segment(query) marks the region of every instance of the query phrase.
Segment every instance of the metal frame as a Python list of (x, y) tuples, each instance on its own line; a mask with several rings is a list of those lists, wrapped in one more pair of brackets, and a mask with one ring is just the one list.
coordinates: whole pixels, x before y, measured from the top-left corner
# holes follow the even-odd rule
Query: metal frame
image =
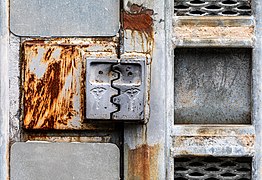
[(0, 3), (0, 10), (1, 8), (0, 17), (0, 71), (0, 179), (8, 179), (9, 175), (9, 86), (8, 65), (8, 54), (9, 38), (8, 19), (9, 17), (8, 12), (9, 14), (8, 7), (9, 5), (8, 0), (2, 0)]

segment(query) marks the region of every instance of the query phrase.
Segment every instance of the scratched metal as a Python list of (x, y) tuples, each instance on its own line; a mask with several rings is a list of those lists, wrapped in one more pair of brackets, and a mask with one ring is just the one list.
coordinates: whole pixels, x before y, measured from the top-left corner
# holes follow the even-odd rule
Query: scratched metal
[(175, 49), (175, 123), (180, 124), (247, 124), (251, 123), (251, 49)]
[(174, 158), (175, 164), (175, 179), (184, 180), (198, 179), (205, 180), (251, 180), (252, 162), (252, 158), (248, 157), (235, 158), (215, 157), (183, 157), (179, 158)]
[(24, 89), (24, 127), (31, 129), (64, 129), (81, 128), (81, 115), (82, 117), (81, 108), (81, 82), (82, 64), (81, 55), (78, 49), (73, 46), (50, 46), (41, 42), (33, 44), (29, 43), (24, 43), (24, 64), (25, 74), (23, 87)]
[(114, 36), (118, 33), (119, 27), (119, 12), (120, 0), (67, 0), (68, 1), (60, 0), (30, 0), (26, 1), (22, 0), (10, 0), (10, 28), (13, 33), (19, 36), (43, 36), (47, 37), (68, 36)]

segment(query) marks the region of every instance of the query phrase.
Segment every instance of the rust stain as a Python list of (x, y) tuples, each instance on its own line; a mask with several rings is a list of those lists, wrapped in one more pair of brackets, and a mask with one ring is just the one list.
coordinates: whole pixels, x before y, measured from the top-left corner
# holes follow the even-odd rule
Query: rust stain
[[(142, 47), (143, 51), (143, 52), (147, 53), (152, 54), (154, 41), (153, 25), (154, 25), (152, 16), (155, 12), (151, 9), (147, 9), (141, 5), (133, 4), (128, 3), (129, 11), (125, 11), (122, 13), (123, 23), (123, 28), (126, 32), (131, 31), (131, 38), (135, 47), (137, 43), (138, 45)], [(137, 38), (138, 36), (138, 42), (135, 42)]]
[(150, 146), (146, 144), (144, 144), (139, 146), (134, 149), (129, 150), (128, 155), (128, 179), (131, 180), (157, 180), (158, 178), (158, 157), (159, 145)]
[(79, 128), (81, 125), (81, 108), (76, 106), (80, 100), (80, 79), (81, 75), (76, 75), (81, 73), (82, 64), (80, 52), (75, 46), (52, 46), (44, 45), (41, 43), (36, 42), (34, 45), (25, 43), (24, 48), (25, 77), (24, 88), (24, 127), (30, 129), (50, 129)]
[(111, 130), (115, 129), (115, 125), (111, 123), (85, 122), (83, 117), (84, 111), (84, 98), (85, 90), (84, 85), (85, 73), (84, 56), (97, 57), (116, 57), (116, 40), (111, 38), (99, 38), (95, 39), (89, 38), (55, 38), (53, 39), (37, 39), (25, 41), (23, 44), (23, 61), (22, 65), (23, 71), (23, 105), (23, 126), (27, 129), (77, 129), (100, 130)]

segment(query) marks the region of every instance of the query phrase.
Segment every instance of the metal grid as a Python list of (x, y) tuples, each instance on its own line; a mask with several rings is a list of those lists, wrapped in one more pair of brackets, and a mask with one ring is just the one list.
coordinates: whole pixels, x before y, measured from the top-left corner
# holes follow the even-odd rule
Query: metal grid
[(174, 5), (174, 11), (176, 16), (227, 16), (250, 16), (251, 14), (251, 5), (250, 0), (175, 0)]
[(175, 176), (174, 176), (176, 180), (191, 180), (198, 179), (205, 180), (251, 180), (252, 159), (248, 157), (229, 158), (213, 157), (184, 157), (182, 158), (175, 158)]

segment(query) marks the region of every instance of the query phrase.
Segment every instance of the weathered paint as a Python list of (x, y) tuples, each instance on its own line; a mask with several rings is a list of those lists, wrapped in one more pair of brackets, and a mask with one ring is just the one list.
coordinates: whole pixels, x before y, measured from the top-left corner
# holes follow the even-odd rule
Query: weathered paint
[(42, 40), (31, 40), (23, 42), (23, 70), (24, 74), (23, 91), (24, 96), (23, 101), (24, 106), (23, 113), (23, 124), (26, 129), (102, 129), (112, 129), (114, 125), (107, 123), (102, 124), (89, 122), (89, 123), (84, 122), (83, 112), (84, 106), (84, 86), (85, 70), (84, 57), (93, 57), (97, 58), (104, 57), (116, 57), (116, 42), (115, 38), (99, 38), (97, 39), (64, 39)]
[(156, 145), (150, 146), (146, 144), (143, 144), (138, 146), (134, 149), (130, 149), (128, 153), (128, 178), (126, 179), (133, 180), (157, 180), (158, 178), (158, 161), (159, 161), (158, 157), (159, 145)]
[(209, 17), (198, 17), (197, 20), (191, 17), (187, 17), (179, 18), (175, 17), (177, 18), (173, 18), (173, 37), (172, 39), (175, 47), (183, 47), (206, 46), (212, 46), (217, 47), (221, 46), (236, 47), (253, 47), (253, 42), (254, 26), (252, 18), (248, 17), (241, 19), (238, 17), (215, 17), (217, 18)]
[(28, 135), (27, 140), (27, 141), (31, 141), (54, 142), (76, 142), (83, 143), (81, 142), (96, 143), (109, 143), (111, 139), (111, 137), (109, 136), (93, 136), (89, 137), (83, 136), (76, 136), (70, 137), (66, 136), (62, 136), (62, 133), (61, 136), (41, 136), (43, 135), (38, 136)]
[(250, 125), (237, 125), (233, 127), (229, 125), (225, 126), (220, 125), (208, 125), (204, 126), (188, 125), (176, 125), (172, 136), (173, 138), (173, 146), (172, 150), (173, 156), (181, 156), (185, 155), (202, 156), (206, 155), (219, 156), (253, 156), (255, 152), (254, 148), (255, 136), (255, 129)]
[(23, 85), (24, 89), (24, 126), (28, 129), (54, 129), (77, 128), (81, 127), (82, 116), (81, 105), (83, 101), (81, 98), (81, 83), (82, 63), (80, 51), (75, 46), (52, 46), (46, 45), (41, 42), (37, 42), (33, 44), (29, 43), (24, 43), (24, 56), (25, 80)]
[(4, 0), (0, 1), (0, 41), (0, 75), (0, 179), (3, 180), (8, 180), (9, 178), (9, 102), (9, 70), (8, 72), (9, 63), (8, 59), (9, 55), (8, 44), (9, 46), (9, 39), (8, 18), (9, 20), (8, 0)]
[[(151, 9), (146, 8), (141, 5), (128, 3), (129, 10), (128, 11), (124, 11), (122, 14), (123, 22), (123, 28), (125, 32), (125, 35), (126, 41), (130, 41), (133, 47), (131, 47), (130, 51), (128, 49), (124, 49), (127, 51), (125, 52), (140, 52), (152, 54), (153, 46), (154, 42), (153, 23), (153, 19), (152, 17), (154, 13), (155, 12)], [(124, 43), (129, 45), (129, 42)]]

